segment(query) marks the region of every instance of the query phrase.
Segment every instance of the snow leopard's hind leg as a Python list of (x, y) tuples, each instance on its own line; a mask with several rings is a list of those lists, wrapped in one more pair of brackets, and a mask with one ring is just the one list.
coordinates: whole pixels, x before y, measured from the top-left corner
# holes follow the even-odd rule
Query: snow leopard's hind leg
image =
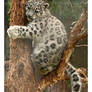
[(81, 92), (82, 82), (81, 83), (81, 78), (79, 74), (76, 69), (77, 68), (74, 68), (69, 62), (68, 64), (65, 71), (66, 71), (67, 74), (71, 81), (72, 92)]

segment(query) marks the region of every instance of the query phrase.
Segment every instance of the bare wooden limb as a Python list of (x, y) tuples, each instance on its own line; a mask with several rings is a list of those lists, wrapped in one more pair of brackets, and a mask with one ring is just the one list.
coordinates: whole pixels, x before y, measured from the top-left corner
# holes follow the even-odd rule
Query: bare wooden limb
[(84, 68), (80, 68), (76, 70), (80, 73), (80, 75), (82, 78), (82, 82), (86, 84), (84, 85), (88, 84), (88, 78), (86, 74), (86, 69)]
[(84, 9), (82, 15), (81, 16), (73, 28), (71, 34), (70, 34), (68, 43), (67, 48), (64, 52), (64, 55), (62, 59), (61, 58), (61, 62), (59, 66), (58, 65), (58, 69), (44, 77), (41, 81), (38, 88), (40, 89), (38, 90), (43, 90), (46, 86), (51, 85), (54, 83), (55, 83), (60, 80), (64, 80), (65, 79), (64, 75), (64, 71), (67, 64), (71, 56), (73, 50), (77, 42), (80, 41), (80, 40), (85, 38), (86, 36), (87, 38), (87, 32), (84, 32), (84, 33), (80, 35), (81, 31), (81, 30), (83, 27), (83, 26), (87, 20), (87, 10)]
[(86, 44), (82, 44), (78, 45), (75, 45), (75, 47), (88, 47), (88, 45)]

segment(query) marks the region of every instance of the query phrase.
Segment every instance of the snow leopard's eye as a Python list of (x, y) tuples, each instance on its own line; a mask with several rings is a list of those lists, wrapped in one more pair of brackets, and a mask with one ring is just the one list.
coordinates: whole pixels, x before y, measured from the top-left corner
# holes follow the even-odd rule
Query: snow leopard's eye
[(40, 11), (40, 7), (38, 6), (39, 7), (35, 7), (35, 11), (39, 12)]
[(30, 9), (30, 6), (28, 6), (27, 9)]
[(41, 11), (39, 9), (35, 9), (35, 12), (38, 13)]

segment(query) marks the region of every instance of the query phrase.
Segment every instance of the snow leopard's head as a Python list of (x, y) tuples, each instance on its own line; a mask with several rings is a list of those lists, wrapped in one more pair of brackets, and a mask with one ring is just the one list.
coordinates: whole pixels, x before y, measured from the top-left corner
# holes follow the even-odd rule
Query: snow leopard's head
[(29, 0), (27, 1), (25, 6), (27, 19), (30, 21), (32, 20), (40, 17), (46, 15), (46, 10), (48, 9), (49, 5), (49, 4), (42, 0)]

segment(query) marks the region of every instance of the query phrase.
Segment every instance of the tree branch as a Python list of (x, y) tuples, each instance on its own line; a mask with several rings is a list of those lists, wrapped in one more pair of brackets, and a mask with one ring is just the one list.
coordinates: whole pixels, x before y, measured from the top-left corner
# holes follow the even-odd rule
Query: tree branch
[(83, 32), (81, 35), (81, 29), (82, 29), (84, 25), (87, 20), (87, 11), (88, 10), (84, 9), (82, 15), (81, 16), (73, 28), (71, 33), (69, 37), (69, 39), (66, 50), (64, 51), (64, 55), (62, 59), (61, 58), (61, 62), (59, 66), (58, 65), (58, 69), (52, 72), (46, 76), (41, 80), (39, 85), (38, 88), (40, 91), (44, 89), (46, 86), (51, 85), (54, 83), (55, 83), (60, 80), (64, 80), (65, 79), (64, 75), (64, 71), (66, 66), (69, 61), (72, 54), (74, 48), (77, 42), (80, 41), (80, 40), (85, 38), (86, 36), (87, 38), (87, 32)]
[(78, 45), (78, 44), (74, 47), (88, 47), (88, 45), (86, 44), (82, 44)]

